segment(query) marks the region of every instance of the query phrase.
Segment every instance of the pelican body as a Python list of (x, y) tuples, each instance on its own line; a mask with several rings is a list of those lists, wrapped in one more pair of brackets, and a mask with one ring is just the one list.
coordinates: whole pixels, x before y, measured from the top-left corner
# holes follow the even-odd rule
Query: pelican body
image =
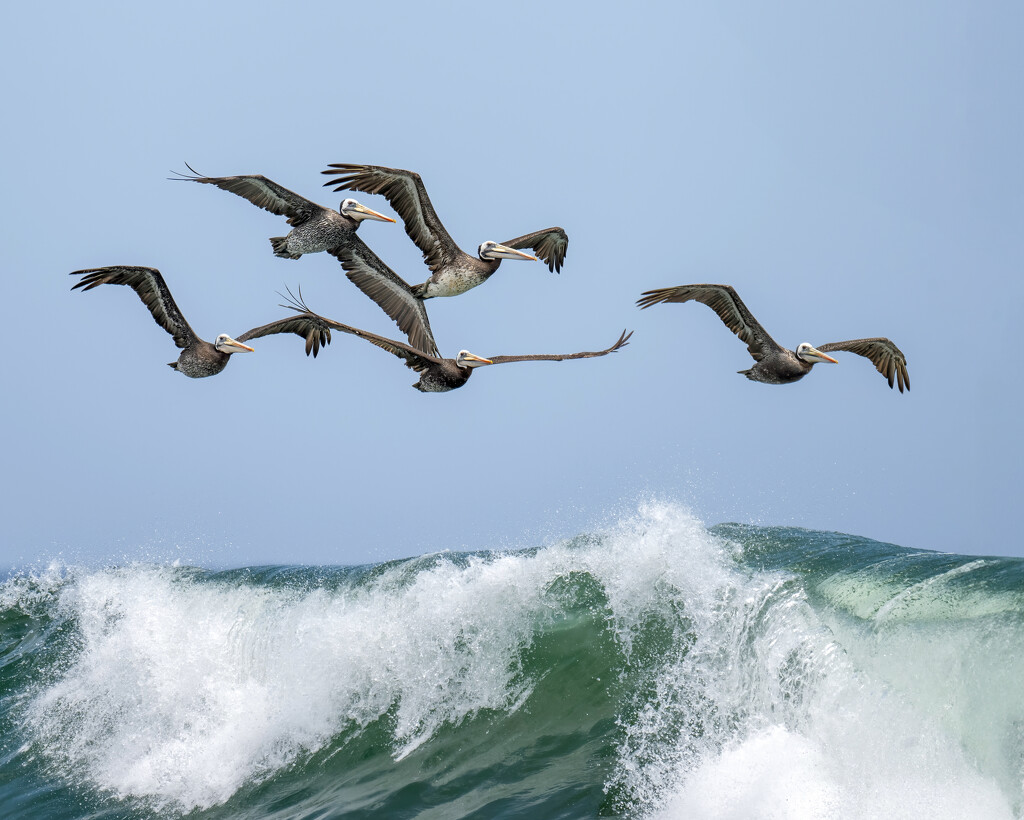
[(824, 354), (807, 343), (802, 343), (795, 352), (785, 348), (772, 352), (749, 369), (737, 372), (754, 381), (769, 384), (786, 384), (798, 381), (811, 371), (814, 364), (821, 362), (838, 363), (835, 359)]
[(330, 343), (330, 330), (326, 323), (318, 317), (307, 312), (252, 329), (240, 335), (237, 340), (226, 334), (220, 334), (213, 344), (201, 339), (192, 329), (177, 306), (160, 272), (154, 268), (135, 266), (110, 266), (71, 272), (83, 278), (71, 290), (82, 288), (84, 292), (103, 284), (127, 285), (135, 290), (158, 324), (171, 334), (177, 346), (183, 350), (176, 362), (168, 363), (171, 368), (191, 378), (202, 378), (219, 374), (227, 365), (232, 355), (237, 352), (253, 352), (253, 348), (242, 343), (263, 336), (287, 332), (298, 335), (306, 340), (306, 355), (317, 355), (321, 347)]
[(482, 284), (496, 272), (503, 259), (522, 259), (536, 261), (536, 257), (532, 256), (507, 245), (487, 240), (479, 246), (477, 258), (461, 252), (448, 264), (440, 268), (426, 281), (412, 287), (413, 294), (421, 299), (458, 296)]
[(407, 233), (423, 254), (425, 262), (431, 271), (431, 277), (421, 284), (412, 286), (412, 293), (420, 299), (457, 296), (483, 283), (495, 273), (503, 259), (538, 260), (535, 256), (522, 252), (522, 247), (534, 250), (553, 272), (559, 272), (566, 254), (568, 240), (565, 231), (559, 227), (548, 228), (501, 243), (486, 241), (479, 245), (477, 256), (469, 255), (457, 245), (437, 216), (419, 174), (405, 170), (376, 166), (333, 163), (322, 173), (336, 177), (323, 184), (327, 186), (335, 185), (335, 191), (349, 190), (383, 195), (401, 217)]
[(338, 211), (318, 205), (261, 175), (245, 175), (214, 178), (198, 174), (186, 163), (192, 174), (180, 174), (176, 179), (214, 185), (237, 195), (274, 214), (288, 216), (288, 224), (294, 227), (286, 236), (270, 238), (274, 254), (280, 258), (297, 259), (306, 254), (326, 251), (353, 235), (363, 220), (368, 219), (393, 223), (397, 220), (372, 210), (349, 198), (342, 202)]
[(432, 362), (421, 371), (419, 380), (411, 386), (423, 393), (437, 393), (448, 392), (459, 388), (466, 384), (472, 375), (475, 368), (479, 366), (493, 364), (493, 360), (482, 358), (463, 350), (459, 352), (455, 359), (439, 358), (437, 362)]
[(755, 361), (755, 366), (738, 372), (753, 381), (771, 384), (788, 384), (798, 381), (810, 372), (815, 363), (839, 363), (827, 352), (848, 351), (868, 358), (886, 378), (891, 389), (897, 383), (901, 393), (910, 386), (905, 356), (890, 339), (879, 337), (823, 344), (817, 348), (805, 342), (800, 344), (794, 352), (777, 344), (753, 316), (731, 286), (718, 284), (693, 284), (654, 290), (643, 293), (637, 304), (643, 309), (659, 303), (697, 301), (710, 306), (728, 327), (748, 346), (748, 351)]
[(232, 339), (226, 334), (220, 334), (213, 344), (201, 339), (190, 345), (181, 353), (177, 361), (167, 364), (173, 369), (190, 378), (202, 378), (219, 374), (227, 365), (233, 353), (242, 351), (253, 352), (252, 348)]

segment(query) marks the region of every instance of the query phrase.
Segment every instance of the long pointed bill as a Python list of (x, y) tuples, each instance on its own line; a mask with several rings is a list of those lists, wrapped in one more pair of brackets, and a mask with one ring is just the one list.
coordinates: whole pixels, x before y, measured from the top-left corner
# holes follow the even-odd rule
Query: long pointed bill
[(358, 214), (360, 219), (370, 219), (394, 223), (395, 219), (384, 215), (358, 203), (348, 209), (349, 214)]
[(488, 255), (508, 259), (521, 259), (531, 261), (537, 261), (537, 257), (513, 248), (499, 244), (497, 244), (488, 251)]
[(488, 359), (477, 356), (471, 353), (467, 353), (462, 357), (463, 361), (472, 362), (478, 364), (483, 364), (488, 365), (493, 364), (493, 361)]
[(251, 347), (231, 339), (223, 343), (221, 347), (227, 348), (231, 351), (236, 352), (254, 352), (254, 348)]
[(823, 353), (812, 347), (808, 350), (805, 350), (804, 354), (804, 358), (811, 359), (818, 362), (838, 363), (839, 361)]

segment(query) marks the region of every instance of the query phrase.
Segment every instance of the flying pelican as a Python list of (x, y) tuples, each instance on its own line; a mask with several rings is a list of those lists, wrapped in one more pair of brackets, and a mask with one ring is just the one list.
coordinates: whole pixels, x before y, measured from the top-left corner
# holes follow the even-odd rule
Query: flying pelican
[(732, 286), (717, 284), (693, 284), (647, 291), (637, 303), (642, 309), (661, 302), (676, 302), (699, 301), (711, 307), (728, 327), (745, 343), (756, 364), (748, 370), (737, 371), (751, 380), (772, 384), (787, 384), (797, 381), (810, 372), (814, 364), (820, 362), (838, 363), (825, 352), (837, 351), (852, 352), (870, 359), (880, 373), (887, 378), (891, 389), (897, 380), (900, 393), (911, 388), (905, 356), (891, 340), (882, 337), (836, 342), (820, 345), (817, 349), (808, 343), (800, 343), (795, 352), (784, 348), (774, 341), (749, 311)]
[(412, 288), (413, 293), (421, 299), (459, 295), (485, 282), (498, 268), (502, 259), (537, 259), (519, 249), (528, 248), (534, 250), (553, 272), (559, 272), (565, 257), (568, 241), (565, 231), (560, 226), (538, 231), (501, 243), (486, 240), (478, 247), (478, 257), (471, 256), (458, 247), (437, 216), (419, 174), (410, 171), (376, 166), (337, 163), (321, 173), (336, 176), (324, 186), (336, 185), (335, 191), (348, 190), (383, 195), (403, 220), (406, 232), (421, 251), (432, 275), (427, 281)]
[(395, 219), (386, 216), (364, 206), (352, 198), (344, 199), (338, 212), (319, 205), (308, 200), (261, 175), (246, 175), (222, 177), (209, 177), (198, 174), (186, 163), (192, 174), (179, 174), (174, 180), (211, 184), (249, 200), (253, 204), (274, 214), (288, 216), (287, 222), (294, 228), (284, 237), (270, 238), (274, 254), (280, 258), (297, 259), (306, 254), (327, 250), (356, 231), (362, 220), (368, 219), (395, 223)]
[(219, 374), (226, 366), (232, 353), (243, 351), (253, 352), (253, 348), (241, 343), (252, 339), (278, 333), (295, 333), (306, 340), (306, 354), (316, 357), (321, 347), (330, 343), (330, 327), (319, 317), (307, 312), (249, 330), (235, 339), (226, 334), (220, 334), (212, 344), (199, 338), (188, 324), (175, 302), (160, 272), (154, 268), (135, 266), (111, 266), (74, 271), (70, 274), (83, 277), (71, 290), (81, 288), (86, 291), (103, 284), (127, 285), (135, 290), (158, 324), (171, 334), (177, 347), (184, 349), (177, 361), (169, 363), (170, 367), (193, 379)]
[[(632, 332), (623, 331), (618, 340), (610, 347), (602, 351), (567, 354), (542, 354), (515, 356), (498, 356), (484, 358), (471, 353), (467, 350), (461, 350), (454, 359), (433, 356), (416, 349), (407, 344), (389, 339), (369, 332), (318, 316), (330, 328), (360, 337), (404, 360), (405, 365), (420, 374), (419, 380), (411, 386), (422, 392), (446, 392), (460, 388), (469, 380), (474, 368), (487, 365), (527, 361), (559, 361), (603, 356), (618, 350), (627, 344)], [(290, 304), (282, 305), (305, 315), (316, 316), (305, 304), (293, 297)]]

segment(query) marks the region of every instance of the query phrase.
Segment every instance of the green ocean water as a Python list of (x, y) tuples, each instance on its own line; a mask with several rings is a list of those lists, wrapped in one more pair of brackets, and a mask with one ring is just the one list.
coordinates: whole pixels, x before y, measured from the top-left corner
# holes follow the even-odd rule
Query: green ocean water
[(607, 529), (552, 546), (505, 553), (444, 553), (365, 567), (261, 567), (218, 572), (192, 567), (143, 565), (97, 568), (59, 566), (11, 575), (0, 587), (0, 818), (636, 817), (640, 818), (1021, 817), (1024, 797), (1024, 561), (928, 553), (835, 533), (730, 525), (706, 528), (679, 506), (652, 503)]

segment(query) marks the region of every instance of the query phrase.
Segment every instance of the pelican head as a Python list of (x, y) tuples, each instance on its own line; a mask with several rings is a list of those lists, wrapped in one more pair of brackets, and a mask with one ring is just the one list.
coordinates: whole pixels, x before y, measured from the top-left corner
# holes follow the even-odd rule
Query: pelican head
[(533, 261), (537, 261), (537, 257), (492, 241), (485, 241), (478, 247), (478, 254), (480, 258), (486, 261), (491, 261), (503, 259), (517, 259)]
[(812, 364), (820, 362), (838, 363), (837, 360), (819, 351), (810, 344), (805, 342), (797, 346), (796, 353), (797, 358), (805, 362)]
[(348, 198), (341, 203), (340, 210), (341, 214), (357, 222), (361, 222), (364, 219), (370, 219), (394, 223), (396, 220), (375, 211), (364, 206), (354, 199)]
[(250, 352), (254, 352), (253, 348), (236, 341), (226, 334), (221, 334), (215, 339), (214, 346), (219, 352), (229, 354), (242, 351)]
[(474, 355), (467, 350), (461, 350), (457, 355), (455, 362), (459, 367), (464, 368), (468, 367), (471, 368), (480, 366), (494, 364), (491, 360)]

